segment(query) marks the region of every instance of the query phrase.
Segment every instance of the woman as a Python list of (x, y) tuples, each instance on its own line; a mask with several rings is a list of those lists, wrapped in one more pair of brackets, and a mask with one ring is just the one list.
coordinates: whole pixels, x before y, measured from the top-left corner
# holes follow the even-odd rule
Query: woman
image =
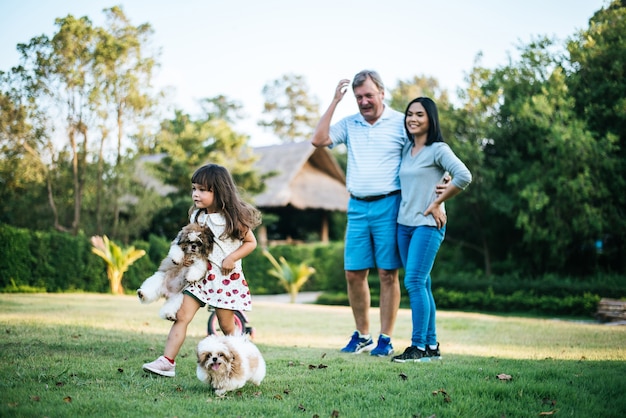
[[(405, 272), (404, 282), (409, 296), (412, 314), (412, 332), (411, 345), (402, 354), (391, 358), (395, 362), (421, 362), (440, 358), (440, 354), (435, 325), (436, 308), (431, 288), (431, 279), (430, 275), (437, 253), (445, 235), (447, 221), (444, 202), (459, 193), (471, 183), (471, 174), (463, 162), (458, 158), (444, 141), (440, 128), (436, 104), (428, 97), (419, 97), (409, 103), (405, 112), (405, 128), (410, 139), (403, 151), (399, 174), (402, 198), (398, 215), (398, 245)], [(441, 182), (448, 172), (452, 177), (452, 182), (439, 196), (435, 192), (437, 183)]]

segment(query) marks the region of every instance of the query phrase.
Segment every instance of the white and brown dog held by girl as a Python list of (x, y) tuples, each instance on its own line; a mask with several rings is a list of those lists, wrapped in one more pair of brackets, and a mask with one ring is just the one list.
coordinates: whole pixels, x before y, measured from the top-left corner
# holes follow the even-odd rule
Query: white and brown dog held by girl
[(232, 336), (210, 335), (199, 342), (197, 349), (197, 366), (196, 373), (199, 380), (209, 385), (213, 388), (216, 395), (223, 396), (226, 392), (242, 388), (248, 381), (258, 386), (264, 378), (266, 373), (266, 364), (258, 348), (245, 336)]
[(208, 270), (208, 259), (213, 247), (214, 241), (213, 234), (209, 228), (195, 223), (191, 223), (183, 227), (171, 244), (168, 254), (162, 261), (157, 272), (145, 280), (136, 293), (142, 303), (152, 303), (163, 297), (167, 299), (160, 311), (160, 318), (175, 321), (177, 312), (181, 306), (183, 298), (182, 291), (189, 283), (195, 282), (204, 278)]

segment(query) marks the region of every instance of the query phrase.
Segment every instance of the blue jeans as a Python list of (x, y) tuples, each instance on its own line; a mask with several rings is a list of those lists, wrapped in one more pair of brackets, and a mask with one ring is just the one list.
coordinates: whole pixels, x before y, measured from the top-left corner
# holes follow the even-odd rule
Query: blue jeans
[(431, 278), (430, 274), (437, 254), (445, 235), (445, 226), (440, 229), (429, 226), (412, 227), (399, 224), (397, 229), (399, 251), (405, 270), (404, 284), (409, 296), (412, 315), (412, 335), (411, 340), (413, 346), (423, 347), (437, 344), (437, 339), (435, 322), (436, 318), (436, 307), (431, 288)]

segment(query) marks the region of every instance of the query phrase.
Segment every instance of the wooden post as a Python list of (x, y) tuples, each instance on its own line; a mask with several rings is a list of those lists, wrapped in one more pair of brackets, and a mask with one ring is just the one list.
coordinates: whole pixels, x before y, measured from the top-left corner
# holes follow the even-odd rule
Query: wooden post
[(321, 242), (326, 243), (330, 242), (329, 241), (329, 227), (328, 212), (324, 210), (322, 217), (322, 222), (320, 236)]
[(268, 242), (267, 233), (267, 229), (265, 225), (261, 224), (258, 229), (258, 240), (261, 247), (262, 248), (267, 248)]

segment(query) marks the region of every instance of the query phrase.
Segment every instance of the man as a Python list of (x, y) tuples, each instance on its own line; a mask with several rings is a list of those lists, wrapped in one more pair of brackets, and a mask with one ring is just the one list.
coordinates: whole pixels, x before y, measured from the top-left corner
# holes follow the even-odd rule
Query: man
[[(398, 209), (401, 198), (398, 174), (403, 146), (408, 139), (404, 126), (404, 115), (384, 105), (384, 86), (380, 77), (375, 71), (365, 70), (357, 73), (352, 82), (352, 87), (359, 109), (359, 113), (342, 119), (331, 127), (330, 123), (337, 106), (345, 94), (350, 83), (347, 79), (340, 80), (331, 104), (320, 120), (313, 135), (312, 144), (316, 147), (346, 145), (348, 154), (347, 173), (347, 188), (351, 196), (348, 206), (348, 221), (345, 240), (344, 265), (349, 301), (357, 328), (348, 344), (341, 351), (351, 353), (369, 352), (375, 356), (387, 356), (393, 353), (391, 340), (400, 300), (400, 291), (398, 272), (401, 262), (397, 248), (396, 235)], [(376, 346), (371, 336), (369, 320), (370, 294), (367, 278), (369, 270), (377, 266), (380, 282), (380, 334)]]

